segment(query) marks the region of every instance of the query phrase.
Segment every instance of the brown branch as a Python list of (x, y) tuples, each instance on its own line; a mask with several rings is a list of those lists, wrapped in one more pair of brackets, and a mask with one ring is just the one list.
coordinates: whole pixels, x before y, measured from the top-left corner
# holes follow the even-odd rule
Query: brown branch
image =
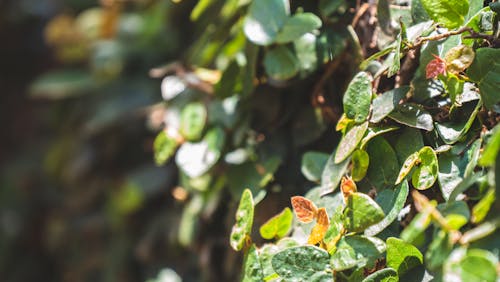
[(451, 36), (461, 34), (467, 32), (470, 34), (463, 38), (482, 39), (486, 39), (491, 46), (497, 39), (493, 36), (476, 32), (472, 28), (468, 27), (461, 27), (461, 28), (443, 33), (431, 36), (423, 37), (418, 38), (414, 44), (408, 42), (408, 49), (415, 49), (421, 46), (425, 43), (429, 41), (436, 41), (447, 38)]

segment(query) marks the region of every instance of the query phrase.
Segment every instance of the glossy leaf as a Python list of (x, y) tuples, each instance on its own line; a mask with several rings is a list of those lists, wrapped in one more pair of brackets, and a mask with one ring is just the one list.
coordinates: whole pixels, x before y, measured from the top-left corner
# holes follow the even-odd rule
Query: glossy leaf
[(273, 43), (280, 30), (287, 20), (290, 13), (290, 8), (287, 0), (257, 0), (252, 2), (249, 8), (248, 14), (244, 22), (243, 30), (248, 39), (254, 43), (260, 45), (269, 45)]
[(298, 73), (299, 69), (299, 64), (298, 60), (292, 51), (284, 46), (278, 46), (266, 52), (264, 59), (264, 66), (268, 75), (272, 78), (276, 80), (285, 80), (289, 79), (293, 77)]
[(353, 119), (356, 123), (360, 123), (364, 122), (367, 118), (370, 110), (370, 106), (372, 94), (372, 77), (368, 73), (364, 72), (360, 72), (351, 80), (345, 93), (343, 99), (344, 112), (348, 118)]
[(402, 124), (412, 127), (425, 130), (430, 131), (434, 128), (432, 116), (418, 104), (407, 103), (399, 105), (394, 111), (392, 111), (389, 115), (390, 118)]
[(376, 137), (389, 132), (394, 131), (399, 129), (399, 127), (393, 126), (382, 126), (378, 127), (368, 127), (367, 131), (360, 144), (360, 149), (364, 149), (369, 142), (371, 140)]
[(419, 151), (424, 145), (423, 139), (420, 130), (413, 128), (409, 127), (405, 127), (399, 132), (397, 140), (395, 142), (394, 147), (397, 154), (398, 159), (400, 163), (404, 163), (407, 158), (412, 154)]
[(375, 98), (372, 103), (373, 109), (371, 117), (369, 122), (375, 123), (379, 122), (388, 115), (394, 110), (396, 109), (399, 104), (405, 97), (410, 88), (407, 85), (402, 87), (393, 89), (383, 93)]
[(293, 215), (291, 210), (287, 206), (282, 212), (275, 216), (270, 219), (263, 224), (259, 230), (262, 238), (267, 239), (271, 239), (275, 238), (278, 239), (284, 237), (290, 230), (292, 223), (293, 219)]
[(445, 27), (450, 29), (459, 27), (463, 23), (468, 12), (469, 6), (468, 1), (458, 0), (421, 0), (422, 5), (425, 9), (430, 18)]
[(330, 263), (333, 270), (340, 271), (357, 267), (369, 267), (373, 265), (374, 261), (382, 255), (386, 248), (385, 242), (375, 237), (368, 237), (356, 235), (349, 235), (341, 238), (339, 242), (335, 253), (330, 256)]
[(246, 254), (244, 262), (244, 266), (243, 275), (242, 281), (247, 282), (259, 282), (263, 280), (263, 271), (256, 246), (253, 243), (252, 245)]
[(401, 183), (410, 172), (414, 165), (418, 163), (420, 159), (419, 158), (419, 152), (415, 152), (409, 156), (408, 157), (403, 164), (403, 165), (400, 171), (397, 179), (395, 183), (396, 184), (397, 184)]
[(357, 147), (364, 135), (368, 127), (368, 122), (361, 123), (363, 124), (353, 126), (345, 135), (340, 141), (335, 154), (335, 164), (339, 164), (349, 157), (351, 154)]
[(305, 153), (302, 157), (301, 169), (302, 173), (307, 179), (311, 181), (316, 182), (320, 181), (326, 164), (328, 160), (329, 156), (328, 154), (320, 152), (311, 151)]
[(310, 200), (301, 196), (295, 196), (291, 198), (291, 202), (294, 210), (297, 217), (301, 222), (306, 223), (310, 222), (315, 218), (316, 218), (318, 210), (314, 203)]
[(247, 237), (251, 234), (254, 217), (254, 205), (252, 193), (249, 189), (245, 189), (242, 194), (238, 208), (235, 215), (236, 221), (232, 229), (230, 237), (230, 244), (233, 249), (237, 251), (241, 250), (244, 246)]
[[(387, 189), (380, 192), (376, 199), (376, 201), (381, 207), (386, 215), (381, 221), (365, 229), (364, 234), (370, 236), (376, 235), (381, 232), (389, 226), (396, 219), (403, 208), (406, 202), (407, 197), (409, 192), (409, 187), (407, 181), (405, 181), (402, 183), (393, 190)], [(382, 199), (388, 199), (383, 201)]]
[(357, 192), (351, 194), (347, 199), (346, 206), (344, 210), (344, 225), (347, 230), (351, 232), (361, 232), (370, 226), (375, 224), (379, 222), (384, 219), (385, 215), (383, 211), (379, 205), (371, 198), (367, 195), (362, 193)]
[(303, 35), (321, 27), (322, 23), (320, 18), (315, 15), (311, 13), (299, 13), (301, 14), (296, 14), (286, 20), (282, 28), (278, 33), (275, 40), (278, 43), (287, 43), (295, 40), (299, 38)]
[(461, 158), (457, 155), (452, 152), (444, 152), (439, 155), (438, 167), (439, 165), (438, 179), (443, 196), (445, 200), (451, 199), (449, 198), (454, 189), (462, 182), (465, 168), (465, 165), (467, 165), (467, 158)]
[(424, 190), (429, 188), (433, 185), (437, 178), (438, 172), (438, 162), (436, 154), (432, 148), (426, 146), (419, 151), (418, 155), (420, 162), (418, 166), (412, 175), (412, 183), (414, 187), (420, 190)]
[(387, 266), (397, 270), (398, 275), (402, 275), (409, 270), (423, 263), (423, 256), (421, 252), (414, 246), (398, 238), (391, 237), (386, 240), (387, 246)]
[(497, 91), (500, 87), (500, 49), (485, 48), (481, 48), (476, 51), (476, 55), (472, 65), (468, 68), (467, 73), (470, 79), (477, 83), (479, 87), (481, 97), (484, 104), (489, 110), (496, 104), (500, 102), (500, 93)]
[(362, 180), (365, 176), (367, 172), (369, 165), (369, 156), (367, 152), (363, 150), (356, 150), (352, 155), (352, 177), (354, 181), (358, 181)]
[(272, 259), (272, 264), (273, 268), (279, 276), (287, 281), (332, 281), (327, 279), (327, 277), (331, 277), (331, 273), (326, 272), (329, 268), (329, 256), (327, 252), (314, 246), (301, 246), (286, 249), (276, 254)]
[(322, 173), (321, 180), (321, 194), (324, 195), (333, 192), (338, 186), (340, 182), (342, 177), (347, 170), (348, 166), (350, 162), (350, 158), (347, 158), (341, 162), (337, 164), (334, 160), (335, 159), (336, 151), (334, 151), (329, 157)]
[(396, 154), (391, 145), (382, 137), (380, 136), (371, 140), (368, 146), (367, 151), (370, 157), (370, 162), (366, 178), (367, 178), (371, 185), (372, 185), (378, 189), (392, 188), (397, 178), (399, 169), (399, 165)]

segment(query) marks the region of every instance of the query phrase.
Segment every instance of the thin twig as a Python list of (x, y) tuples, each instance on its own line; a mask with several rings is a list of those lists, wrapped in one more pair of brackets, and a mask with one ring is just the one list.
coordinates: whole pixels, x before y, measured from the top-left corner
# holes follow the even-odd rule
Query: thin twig
[(418, 38), (414, 44), (408, 42), (408, 49), (415, 49), (421, 46), (425, 43), (429, 41), (437, 41), (455, 35), (461, 34), (466, 32), (471, 33), (463, 38), (480, 39), (486, 39), (491, 46), (496, 39), (494, 36), (480, 33), (476, 32), (472, 28), (468, 27), (461, 27), (461, 28), (443, 33), (431, 36), (423, 37)]

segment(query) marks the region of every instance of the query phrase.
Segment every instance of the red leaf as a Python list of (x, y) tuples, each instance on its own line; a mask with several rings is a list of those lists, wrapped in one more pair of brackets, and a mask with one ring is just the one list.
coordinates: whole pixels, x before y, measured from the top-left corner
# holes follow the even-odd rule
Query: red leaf
[(432, 56), (436, 57), (428, 63), (426, 67), (426, 77), (427, 79), (431, 79), (435, 78), (440, 74), (445, 74), (446, 72), (446, 62), (442, 59), (439, 57), (435, 55)]

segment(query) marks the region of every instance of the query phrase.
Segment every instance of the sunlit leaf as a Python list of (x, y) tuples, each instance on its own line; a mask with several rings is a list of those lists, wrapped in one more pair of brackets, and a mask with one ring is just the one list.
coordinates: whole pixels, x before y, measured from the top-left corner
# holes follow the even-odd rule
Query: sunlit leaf
[(252, 193), (249, 189), (245, 189), (242, 194), (238, 208), (235, 215), (236, 221), (232, 229), (230, 237), (230, 244), (233, 249), (237, 251), (241, 250), (244, 246), (246, 239), (251, 233), (254, 217), (254, 205)]
[(375, 237), (368, 237), (356, 235), (343, 236), (338, 243), (337, 250), (330, 258), (330, 263), (334, 271), (340, 271), (353, 268), (354, 267), (370, 267), (374, 262), (378, 258), (382, 255), (386, 248), (385, 242)]
[(297, 217), (301, 222), (306, 223), (310, 222), (315, 218), (316, 218), (318, 210), (314, 203), (308, 199), (301, 196), (295, 196), (291, 198), (291, 202), (294, 210)]
[(468, 1), (458, 0), (421, 0), (422, 5), (430, 17), (432, 19), (438, 23), (450, 29), (459, 27), (463, 23), (468, 12), (469, 6)]
[(284, 237), (290, 230), (292, 223), (293, 219), (293, 215), (290, 209), (287, 206), (282, 212), (275, 216), (270, 219), (263, 224), (259, 230), (261, 235), (265, 239), (271, 239), (275, 238), (278, 239)]
[(369, 165), (369, 156), (367, 152), (363, 150), (356, 150), (352, 155), (352, 176), (353, 180), (358, 181), (362, 180), (365, 176), (367, 172)]
[(375, 224), (379, 222), (384, 219), (385, 215), (383, 211), (379, 205), (371, 198), (367, 195), (362, 193), (357, 192), (351, 194), (347, 199), (346, 206), (344, 212), (344, 225), (348, 231), (355, 232), (361, 232), (370, 226)]
[(418, 154), (419, 163), (412, 175), (412, 183), (414, 187), (420, 190), (424, 190), (429, 188), (433, 185), (437, 178), (438, 172), (438, 162), (436, 154), (431, 147), (426, 146), (421, 149)]
[(330, 273), (326, 272), (329, 270), (329, 256), (327, 252), (314, 246), (301, 246), (299, 247), (294, 247), (286, 249), (276, 254), (272, 259), (272, 264), (273, 268), (279, 276), (287, 281), (312, 281), (316, 282), (323, 281), (333, 281)]
[(405, 273), (414, 267), (419, 265), (423, 263), (423, 256), (421, 252), (414, 246), (398, 238), (391, 237), (387, 239), (387, 266), (397, 270), (398, 274), (401, 275)]
[(364, 122), (367, 118), (369, 113), (372, 94), (372, 77), (368, 73), (364, 72), (359, 72), (351, 81), (344, 95), (343, 99), (344, 111), (349, 119), (353, 119), (356, 123), (360, 123)]
[(352, 152), (356, 149), (368, 127), (368, 122), (361, 123), (363, 124), (353, 126), (345, 135), (340, 141), (335, 154), (335, 163), (338, 164), (340, 163), (350, 156)]
[(280, 30), (287, 20), (290, 13), (290, 9), (288, 0), (256, 0), (251, 3), (248, 14), (245, 20), (243, 28), (246, 36), (254, 43), (260, 45), (268, 45), (273, 43)]
[(305, 34), (321, 27), (322, 23), (320, 18), (315, 15), (311, 13), (299, 13), (301, 14), (296, 14), (286, 20), (282, 28), (278, 33), (275, 39), (276, 43), (287, 43), (295, 40)]
[(327, 213), (325, 208), (323, 207), (318, 209), (317, 216), (316, 224), (313, 228), (308, 239), (308, 244), (310, 244), (314, 245), (322, 241), (329, 227), (330, 223), (330, 221)]

